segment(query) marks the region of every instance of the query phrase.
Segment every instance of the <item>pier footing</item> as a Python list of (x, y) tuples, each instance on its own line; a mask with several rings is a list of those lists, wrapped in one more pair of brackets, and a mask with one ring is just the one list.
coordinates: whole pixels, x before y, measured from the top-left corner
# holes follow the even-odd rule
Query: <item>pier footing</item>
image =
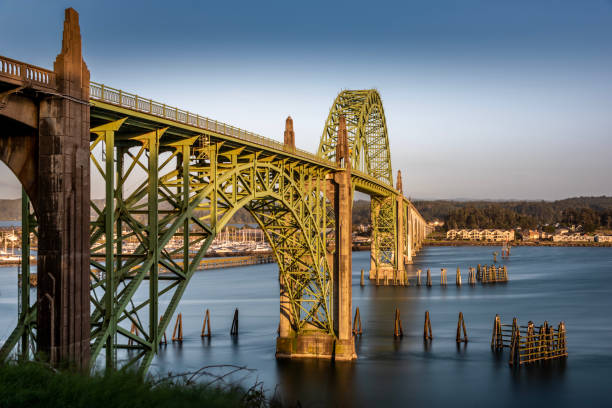
[(316, 333), (305, 333), (292, 337), (278, 337), (276, 348), (276, 359), (301, 359), (306, 358), (331, 359), (341, 361), (351, 361), (357, 358), (355, 350), (354, 339), (344, 340), (339, 340), (328, 334), (314, 332)]

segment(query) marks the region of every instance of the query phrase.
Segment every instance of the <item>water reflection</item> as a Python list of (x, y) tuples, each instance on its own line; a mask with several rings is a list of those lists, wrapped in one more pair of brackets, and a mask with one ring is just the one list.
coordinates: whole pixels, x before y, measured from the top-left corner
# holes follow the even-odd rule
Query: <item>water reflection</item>
[(276, 365), (278, 376), (281, 380), (279, 388), (282, 399), (286, 404), (292, 406), (298, 403), (303, 407), (352, 406), (356, 406), (353, 377), (355, 365), (349, 362), (334, 362), (322, 360), (307, 359), (299, 361), (278, 361)]
[[(467, 270), (469, 266), (490, 263), (492, 249), (488, 247), (425, 248), (408, 269), (412, 285), (408, 287), (377, 287), (367, 280), (364, 287), (360, 286), (360, 269), (369, 269), (369, 252), (353, 254), (353, 308), (360, 307), (363, 335), (354, 340), (359, 359), (353, 363), (332, 363), (328, 361), (276, 361), (274, 356), (279, 316), (278, 273), (274, 264), (212, 271), (198, 271), (192, 278), (178, 309), (183, 317), (184, 341), (163, 346), (153, 362), (152, 371), (159, 374), (195, 371), (205, 366), (231, 364), (258, 370), (245, 378), (243, 374), (228, 377), (250, 387), (257, 380), (262, 381), (268, 392), (273, 393), (277, 385), (285, 401), (308, 406), (468, 406), (608, 406), (609, 373), (612, 369), (612, 327), (609, 314), (612, 309), (611, 248), (514, 248), (507, 263), (510, 281), (503, 285), (465, 285), (457, 289), (452, 278), (446, 288), (440, 288), (440, 268)], [(503, 323), (509, 323), (515, 315), (520, 323), (549, 321), (555, 324), (564, 319), (568, 329), (569, 360), (510, 369), (507, 347), (500, 353), (492, 352), (490, 346), (494, 314), (500, 314)], [(4, 340), (17, 321), (17, 268), (1, 268), (0, 273), (0, 334)], [(470, 343), (456, 344), (457, 315), (463, 311)], [(209, 307), (211, 314), (212, 338), (200, 338), (203, 313)], [(430, 312), (434, 340), (423, 342), (423, 320), (426, 309)], [(395, 308), (400, 310), (404, 338), (393, 339)], [(233, 313), (240, 307), (240, 332), (236, 338), (229, 335)], [(415, 271), (422, 269), (422, 287), (415, 287)], [(426, 288), (426, 271), (431, 268), (433, 287)], [(136, 295), (145, 298), (148, 288), (144, 287)]]

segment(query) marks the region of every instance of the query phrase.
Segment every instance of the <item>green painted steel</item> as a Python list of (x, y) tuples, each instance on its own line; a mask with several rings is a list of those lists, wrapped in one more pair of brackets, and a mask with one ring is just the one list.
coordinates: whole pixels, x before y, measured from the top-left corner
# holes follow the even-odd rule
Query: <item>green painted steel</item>
[[(381, 97), (377, 90), (345, 90), (339, 93), (330, 110), (321, 138), (317, 156), (334, 161), (336, 153), (337, 133), (339, 117), (344, 115), (347, 125), (349, 145), (352, 166), (357, 172), (364, 173), (378, 182), (369, 186), (360, 178), (354, 181), (354, 187), (371, 195), (372, 243), (372, 265), (378, 270), (385, 267), (397, 270), (400, 257), (396, 256), (398, 235), (397, 226), (397, 213), (395, 196), (402, 193), (393, 190), (393, 178), (386, 121)], [(389, 185), (391, 190), (381, 190), (377, 184)]]
[[(216, 235), (240, 208), (246, 208), (261, 227), (276, 256), (281, 274), (289, 281), (292, 329), (295, 334), (309, 329), (333, 334), (331, 269), (327, 258), (330, 203), (325, 196), (326, 177), (331, 170), (288, 158), (228, 144), (209, 135), (199, 135), (181, 139), (161, 130), (133, 135), (134, 119), (128, 117), (125, 123), (111, 122), (91, 131), (98, 135), (92, 142), (92, 163), (107, 183), (107, 189), (115, 193), (102, 209), (92, 204), (99, 218), (92, 223), (92, 362), (97, 363), (103, 352), (107, 355), (106, 367), (128, 367), (134, 365), (145, 371), (156, 352), (160, 341), (174, 316), (180, 299), (200, 260)], [(107, 168), (113, 141), (122, 157), (116, 159), (123, 169), (117, 172), (117, 187), (94, 153), (101, 146), (106, 153)], [(148, 281), (148, 299), (138, 302), (134, 298), (134, 292)], [(122, 353), (123, 360), (115, 362), (113, 357), (122, 349), (132, 350), (132, 354)], [(104, 228), (110, 220), (115, 220), (122, 230)], [(114, 279), (109, 279), (108, 266), (115, 258)], [(112, 139), (107, 132), (102, 135), (100, 128), (114, 128)], [(124, 127), (129, 129), (124, 135), (120, 132)], [(108, 287), (114, 288), (110, 297)]]
[(344, 116), (346, 120), (352, 168), (370, 176), (382, 183), (393, 186), (393, 179), (386, 121), (382, 101), (379, 94), (376, 90), (369, 90), (346, 90), (339, 93), (332, 106), (325, 124), (318, 150), (317, 156), (331, 161), (335, 161), (338, 121), (340, 116)]

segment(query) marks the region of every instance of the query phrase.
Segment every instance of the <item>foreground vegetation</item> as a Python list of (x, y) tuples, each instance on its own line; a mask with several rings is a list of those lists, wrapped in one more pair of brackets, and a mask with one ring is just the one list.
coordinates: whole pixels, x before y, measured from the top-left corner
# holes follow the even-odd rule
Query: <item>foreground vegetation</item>
[(18, 365), (0, 365), (0, 408), (21, 407), (53, 407), (114, 408), (127, 407), (131, 408), (178, 407), (274, 407), (280, 404), (266, 399), (260, 383), (249, 389), (234, 385), (227, 385), (217, 380), (193, 382), (194, 376), (169, 377), (158, 379), (150, 378), (144, 379), (135, 373), (125, 372), (117, 372), (107, 375), (101, 374), (90, 376), (67, 371), (58, 372), (46, 366), (36, 363), (27, 363)]

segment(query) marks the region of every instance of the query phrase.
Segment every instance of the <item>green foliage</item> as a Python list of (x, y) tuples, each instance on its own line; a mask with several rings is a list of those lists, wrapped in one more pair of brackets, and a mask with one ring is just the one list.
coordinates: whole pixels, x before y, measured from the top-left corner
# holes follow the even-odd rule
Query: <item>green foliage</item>
[(612, 228), (612, 197), (600, 196), (602, 197), (577, 197), (554, 201), (450, 201), (446, 200), (424, 201), (414, 201), (415, 206), (427, 220), (439, 219), (448, 220), (447, 228), (510, 228), (518, 226), (525, 228), (532, 228), (549, 224), (559, 223), (573, 225), (583, 225), (585, 232), (590, 232), (599, 226)]
[(112, 408), (197, 407), (264, 407), (270, 405), (260, 388), (244, 389), (234, 385), (223, 387), (199, 383), (193, 384), (174, 380), (156, 381), (150, 378), (144, 379), (139, 375), (128, 372), (117, 372), (107, 375), (86, 376), (78, 373), (66, 372), (56, 372), (45, 366), (33, 362), (19, 365), (0, 365), (0, 407), (6, 408), (17, 407), (55, 407)]
[(353, 204), (353, 215), (352, 219), (353, 227), (360, 224), (367, 225), (371, 224), (370, 211), (370, 201), (364, 200), (356, 200)]
[(484, 208), (478, 208), (470, 207), (453, 210), (449, 213), (445, 220), (445, 224), (449, 229), (462, 228), (496, 228), (511, 229), (519, 226), (523, 228), (533, 228), (538, 224), (533, 217), (519, 214), (509, 209), (497, 206), (491, 206)]

